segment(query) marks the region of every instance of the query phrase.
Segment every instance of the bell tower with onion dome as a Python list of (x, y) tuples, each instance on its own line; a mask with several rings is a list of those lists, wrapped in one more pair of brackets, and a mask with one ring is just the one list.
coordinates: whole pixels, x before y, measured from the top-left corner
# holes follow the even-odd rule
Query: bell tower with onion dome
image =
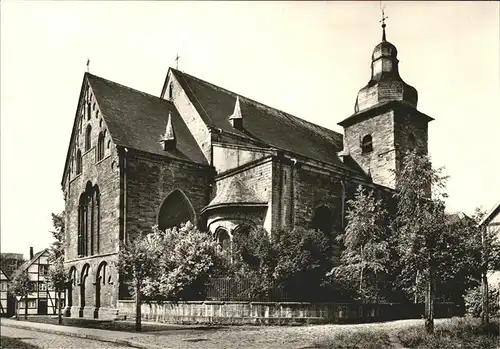
[(399, 61), (397, 57), (398, 52), (395, 46), (386, 40), (386, 18), (382, 11), (382, 41), (374, 48), (371, 60), (371, 77), (368, 83), (358, 92), (354, 109), (354, 114), (339, 123), (344, 129), (344, 148), (340, 155), (349, 157), (361, 167), (374, 183), (391, 188), (395, 188), (397, 184), (397, 173), (407, 152), (414, 149), (427, 155), (428, 147), (428, 123), (433, 119), (417, 110), (418, 94), (416, 89), (404, 82), (399, 73)]

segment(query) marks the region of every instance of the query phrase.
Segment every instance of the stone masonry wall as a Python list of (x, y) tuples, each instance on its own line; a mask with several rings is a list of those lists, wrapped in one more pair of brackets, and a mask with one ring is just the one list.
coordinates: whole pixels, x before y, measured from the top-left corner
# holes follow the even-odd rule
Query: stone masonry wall
[(413, 115), (401, 111), (396, 114), (395, 121), (395, 128), (394, 141), (396, 152), (396, 169), (399, 170), (403, 164), (405, 152), (409, 150), (411, 145), (410, 137), (413, 135), (415, 142), (415, 149), (425, 154), (428, 154), (428, 123)]
[[(157, 224), (157, 218), (159, 210), (163, 202), (170, 193), (176, 189), (181, 189), (192, 205), (198, 219), (200, 210), (208, 204), (208, 196), (213, 173), (211, 168), (174, 160), (161, 160), (139, 156), (134, 156), (128, 160), (127, 183), (127, 198), (126, 202), (127, 214), (126, 232), (129, 237), (141, 231), (150, 232), (152, 226)], [(196, 225), (199, 222), (192, 222)]]
[[(90, 281), (96, 278), (95, 272), (99, 264), (104, 261), (110, 264), (117, 251), (119, 234), (119, 219), (120, 213), (119, 208), (120, 182), (117, 151), (108, 131), (99, 109), (98, 102), (93, 95), (90, 87), (87, 94), (80, 103), (80, 111), (77, 118), (77, 130), (70, 144), (70, 156), (68, 176), (64, 190), (65, 200), (65, 210), (66, 214), (65, 221), (66, 228), (65, 251), (66, 264), (68, 268), (74, 266), (77, 270), (77, 276), (80, 277), (81, 269), (85, 263), (91, 265), (84, 294), (82, 294), (89, 306), (95, 304), (95, 286)], [(80, 195), (84, 192), (87, 182), (99, 186), (100, 194), (100, 217), (99, 252), (95, 247), (93, 256), (81, 257), (77, 256), (78, 222), (78, 208)], [(104, 287), (101, 303), (116, 306), (117, 292), (116, 282)], [(104, 146), (105, 150), (103, 159), (97, 162), (97, 140), (100, 132), (105, 132)], [(89, 150), (85, 152), (85, 132), (88, 125), (91, 125), (91, 145)], [(82, 153), (82, 170), (80, 174), (76, 174), (76, 153), (79, 148)], [(80, 290), (73, 292), (73, 303), (76, 307), (80, 303)], [(88, 102), (92, 108), (89, 116), (88, 112)]]
[[(366, 173), (370, 173), (374, 183), (392, 188), (394, 188), (395, 182), (395, 176), (390, 170), (396, 170), (395, 138), (394, 133), (394, 113), (392, 110), (387, 112), (355, 124), (345, 128), (344, 145), (344, 151), (349, 152), (350, 156), (361, 166)], [(361, 141), (365, 135), (372, 135), (373, 152), (363, 154), (361, 148)]]
[(315, 170), (308, 166), (299, 166), (295, 172), (294, 189), (295, 198), (294, 199), (294, 222), (296, 226), (310, 227), (315, 209), (323, 205), (327, 206), (331, 210), (334, 215), (334, 227), (341, 227), (341, 204), (342, 190), (340, 178), (335, 176), (331, 172)]
[[(236, 177), (244, 183), (246, 187), (254, 191), (257, 197), (264, 202), (268, 202), (268, 209), (262, 212), (262, 217), (259, 210), (253, 210), (250, 214), (246, 208), (245, 211), (240, 212), (235, 208), (234, 214), (238, 214), (241, 219), (251, 220), (256, 225), (263, 225), (270, 231), (271, 227), (272, 209), (272, 192), (274, 189), (272, 181), (272, 159), (269, 158), (263, 162), (258, 163), (253, 166), (244, 167), (240, 170), (216, 179), (216, 184), (212, 193), (211, 199), (215, 198), (218, 190), (234, 177)], [(233, 220), (228, 217), (227, 214), (220, 215), (216, 213), (209, 213), (207, 218), (210, 223), (210, 230), (214, 232), (218, 226), (234, 226)], [(227, 220), (222, 218), (227, 216)]]
[[(206, 158), (210, 164), (212, 155), (211, 136), (209, 129), (200, 116), (198, 112), (186, 94), (173, 74), (170, 74), (168, 84), (171, 84), (172, 88), (172, 101), (179, 112), (180, 115), (186, 123), (189, 130), (191, 132)], [(163, 98), (168, 99), (168, 86), (167, 88), (167, 92), (165, 97)]]

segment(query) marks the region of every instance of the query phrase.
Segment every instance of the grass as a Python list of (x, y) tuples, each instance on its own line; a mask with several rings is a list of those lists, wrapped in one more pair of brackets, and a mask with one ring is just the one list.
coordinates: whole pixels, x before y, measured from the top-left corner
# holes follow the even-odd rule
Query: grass
[(22, 338), (16, 338), (4, 336), (0, 336), (0, 349), (40, 349), (40, 347), (32, 344), (26, 343), (21, 341)]
[(333, 337), (328, 339), (314, 342), (312, 348), (345, 349), (384, 349), (392, 348), (388, 333), (380, 330), (360, 330), (356, 331), (350, 331), (340, 332)]
[(403, 346), (413, 349), (432, 349), (436, 348), (443, 349), (454, 349), (458, 348), (465, 349), (500, 349), (499, 322), (493, 322), (486, 326), (482, 326), (479, 319), (469, 318), (454, 318), (446, 321), (436, 326), (434, 334), (430, 335), (426, 334), (423, 326), (412, 327), (398, 331), (396, 335)]

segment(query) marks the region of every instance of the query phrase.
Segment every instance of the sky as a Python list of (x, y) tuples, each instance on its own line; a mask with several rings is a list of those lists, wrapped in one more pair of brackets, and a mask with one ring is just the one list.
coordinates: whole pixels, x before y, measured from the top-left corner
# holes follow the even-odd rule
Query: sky
[[(381, 41), (380, 2), (242, 2), (109, 2), (5, 1), (1, 2), (0, 112), (1, 128), (1, 251), (28, 254), (30, 245), (39, 251), (51, 243), (51, 213), (64, 210), (61, 178), (86, 63), (89, 57), (91, 73), (154, 95), (159, 95), (169, 66), (175, 67), (175, 55), (180, 54), (179, 69), (220, 86), (323, 126), (342, 132), (339, 122), (352, 114), (357, 93), (369, 80), (372, 49)], [(435, 167), (444, 166), (448, 176), (448, 210), (472, 213), (479, 205), (488, 211), (500, 198), (500, 56), (500, 2), (401, 2), (391, 1), (384, 4), (387, 18), (387, 39), (397, 47), (401, 77), (409, 84), (417, 88), (419, 95), (418, 109), (435, 119), (429, 126), (429, 151)]]

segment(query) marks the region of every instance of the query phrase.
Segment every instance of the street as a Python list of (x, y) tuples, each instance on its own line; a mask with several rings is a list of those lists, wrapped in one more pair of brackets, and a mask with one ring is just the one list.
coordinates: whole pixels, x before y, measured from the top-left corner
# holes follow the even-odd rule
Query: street
[(108, 349), (106, 348), (120, 349), (131, 348), (129, 347), (108, 342), (104, 342), (93, 340), (59, 335), (10, 327), (1, 326), (1, 336), (0, 349), (40, 349), (44, 348), (51, 349), (79, 349), (83, 348), (88, 349)]

